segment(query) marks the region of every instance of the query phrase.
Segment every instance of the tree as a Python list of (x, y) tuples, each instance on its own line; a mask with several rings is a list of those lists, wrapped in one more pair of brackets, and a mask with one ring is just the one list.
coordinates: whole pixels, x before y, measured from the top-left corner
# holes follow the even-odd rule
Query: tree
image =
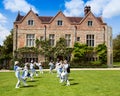
[(92, 47), (88, 46), (85, 44), (81, 44), (77, 42), (74, 44), (73, 56), (74, 55), (73, 61), (78, 63), (83, 62), (80, 64), (84, 63), (84, 65), (87, 64), (85, 65), (89, 64), (88, 65), (90, 64), (95, 65), (106, 64), (107, 60), (107, 48), (105, 44), (100, 44), (96, 47)]
[(114, 39), (113, 40), (113, 58), (115, 62), (120, 62), (120, 58), (119, 60), (120, 54), (120, 35), (119, 35)]
[(38, 49), (39, 49), (39, 53), (45, 56), (45, 60), (52, 60), (50, 59), (54, 60), (58, 58), (61, 59), (70, 59), (71, 51), (72, 53), (72, 48), (68, 48), (66, 45), (66, 39), (64, 38), (60, 38), (56, 43), (56, 45), (55, 46), (51, 46), (50, 43), (50, 41), (48, 40), (41, 40), (43, 41), (36, 40), (36, 44)]
[(1, 53), (0, 54), (3, 54), (1, 55), (0, 56), (0, 62), (2, 65), (2, 67), (7, 68), (11, 66), (10, 63), (10, 62), (13, 57), (13, 53), (12, 55), (13, 51), (13, 30), (11, 30), (10, 35), (6, 37), (6, 38), (3, 42), (3, 47), (2, 45), (0, 49)]
[(73, 52), (73, 48), (71, 48), (67, 47), (66, 43), (66, 39), (64, 38), (60, 38), (56, 43), (54, 56), (55, 58), (64, 59), (68, 59), (66, 60), (70, 61), (72, 50)]
[(89, 47), (85, 44), (81, 44), (77, 42), (74, 44), (74, 51), (73, 49), (74, 59), (76, 61), (85, 61), (86, 59), (87, 54), (90, 54), (93, 50), (93, 48), (91, 47)]
[(98, 56), (101, 63), (102, 64), (106, 64), (107, 60), (107, 48), (105, 44), (100, 44), (96, 47), (96, 51)]
[(50, 42), (49, 40), (38, 40), (37, 38), (36, 42), (36, 46), (39, 51), (39, 52), (42, 56), (43, 54), (45, 58), (45, 62), (46, 62), (51, 58), (49, 57), (54, 56), (54, 48), (51, 46), (50, 45), (49, 41)]

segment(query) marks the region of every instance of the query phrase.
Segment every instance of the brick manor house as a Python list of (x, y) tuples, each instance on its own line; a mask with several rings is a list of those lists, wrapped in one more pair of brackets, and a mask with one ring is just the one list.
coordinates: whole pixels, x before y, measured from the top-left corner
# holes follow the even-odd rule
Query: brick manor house
[[(46, 38), (50, 39), (51, 45), (53, 46), (55, 45), (57, 40), (59, 40), (60, 37), (65, 37), (65, 38), (67, 41), (67, 46), (69, 47), (73, 47), (75, 42), (78, 42), (86, 44), (89, 46), (93, 46), (94, 47), (98, 45), (98, 44), (102, 44), (105, 43), (107, 47), (107, 65), (110, 67), (112, 67), (113, 58), (112, 45), (112, 28), (107, 25), (103, 20), (102, 17), (96, 17), (91, 11), (91, 7), (89, 6), (85, 6), (84, 11), (84, 16), (82, 17), (69, 17), (65, 16), (60, 10), (55, 16), (40, 16), (32, 11), (32, 9), (24, 16), (20, 15), (19, 11), (18, 14), (14, 23), (13, 47), (13, 52), (14, 52), (20, 48), (25, 47), (34, 47), (36, 46), (35, 41), (37, 39), (41, 40)], [(38, 56), (33, 53), (24, 53), (22, 57), (26, 63), (26, 61), (28, 61), (33, 60), (31, 59), (40, 61), (38, 60), (44, 61), (44, 56), (38, 55)]]

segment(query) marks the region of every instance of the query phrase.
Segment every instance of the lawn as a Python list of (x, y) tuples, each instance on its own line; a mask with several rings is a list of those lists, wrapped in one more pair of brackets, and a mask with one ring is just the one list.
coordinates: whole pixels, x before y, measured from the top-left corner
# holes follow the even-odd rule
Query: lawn
[(21, 88), (17, 89), (15, 89), (15, 85), (17, 81), (17, 80), (14, 75), (14, 72), (0, 72), (0, 96), (120, 96), (120, 71), (118, 70), (80, 70), (78, 71), (71, 71), (69, 79), (71, 84), (70, 86), (65, 86), (65, 84), (63, 84), (59, 83), (59, 79), (56, 77), (56, 73), (50, 74), (49, 74), (47, 70), (44, 74), (40, 74), (39, 76), (34, 78), (34, 82), (29, 79), (27, 80), (28, 86), (29, 87), (26, 87), (22, 86)]

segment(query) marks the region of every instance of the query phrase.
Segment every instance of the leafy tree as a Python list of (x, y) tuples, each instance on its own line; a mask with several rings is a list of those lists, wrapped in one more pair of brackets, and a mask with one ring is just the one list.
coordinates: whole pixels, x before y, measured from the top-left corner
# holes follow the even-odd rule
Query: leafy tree
[(81, 44), (77, 42), (74, 44), (74, 51), (73, 52), (74, 56), (74, 60), (77, 61), (82, 61), (80, 60), (85, 61), (86, 60), (86, 56), (89, 52), (89, 55), (93, 50), (93, 48), (91, 47), (89, 47), (85, 44)]
[(50, 45), (49, 41), (50, 42), (49, 40), (38, 40), (37, 38), (36, 43), (36, 45), (38, 49), (40, 54), (45, 56), (45, 62), (49, 60), (49, 57), (55, 56), (53, 55), (54, 53), (54, 48), (51, 46)]
[(114, 39), (113, 40), (113, 58), (115, 62), (120, 62), (120, 58), (119, 60), (120, 54), (120, 35), (119, 35)]
[(96, 47), (96, 51), (100, 61), (102, 64), (106, 64), (107, 60), (107, 48), (105, 44), (100, 44)]
[(6, 38), (3, 43), (3, 47), (2, 45), (0, 49), (0, 54), (3, 54), (1, 55), (0, 56), (0, 63), (3, 65), (1, 66), (7, 68), (11, 66), (10, 63), (10, 62), (13, 57), (12, 52), (13, 54), (13, 30), (11, 30), (10, 35), (6, 37)]
[[(67, 59), (69, 62), (71, 55), (71, 54), (73, 50), (73, 48), (71, 48), (67, 47), (66, 43), (66, 39), (64, 38), (60, 38), (56, 43), (54, 56), (55, 58), (63, 59)], [(62, 58), (60, 58), (60, 57), (61, 57)]]
[[(41, 40), (43, 41), (36, 40), (37, 49), (38, 47), (39, 49), (39, 53), (45, 56), (45, 59), (48, 60), (53, 59), (53, 60), (58, 58), (61, 59), (67, 59), (68, 55), (70, 56), (71, 52), (72, 52), (72, 48), (68, 48), (66, 45), (66, 39), (64, 38), (60, 38), (56, 43), (56, 45), (54, 46), (50, 46), (50, 41), (48, 40)], [(60, 57), (62, 58), (59, 58)]]
[(82, 63), (85, 67), (85, 65), (89, 65), (90, 67), (91, 63), (93, 65), (105, 64), (107, 60), (107, 48), (105, 44), (100, 44), (96, 47), (97, 48), (88, 46), (85, 44), (81, 44), (77, 42), (74, 44), (73, 56), (74, 54), (73, 62), (78, 63), (80, 63), (80, 66)]

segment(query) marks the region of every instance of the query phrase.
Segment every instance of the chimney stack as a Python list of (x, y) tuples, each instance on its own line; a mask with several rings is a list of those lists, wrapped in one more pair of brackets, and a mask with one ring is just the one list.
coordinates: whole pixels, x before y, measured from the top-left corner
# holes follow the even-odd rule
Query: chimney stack
[(90, 10), (91, 12), (91, 7), (89, 6), (85, 6), (84, 11), (85, 17)]

